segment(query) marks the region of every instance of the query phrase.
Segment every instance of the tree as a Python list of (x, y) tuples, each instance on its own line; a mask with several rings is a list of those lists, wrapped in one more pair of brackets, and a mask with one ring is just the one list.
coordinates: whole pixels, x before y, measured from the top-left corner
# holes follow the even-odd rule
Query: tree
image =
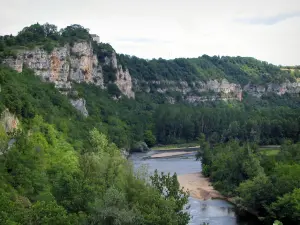
[(291, 224), (299, 222), (300, 214), (300, 190), (299, 188), (295, 188), (292, 192), (288, 193), (281, 197), (278, 197), (277, 201), (271, 204), (270, 208), (271, 214), (273, 218), (277, 218), (281, 220), (285, 224)]
[(144, 134), (144, 139), (146, 143), (149, 147), (153, 147), (155, 145), (156, 141), (156, 139), (151, 130), (146, 130)]
[(122, 93), (121, 92), (117, 85), (115, 83), (111, 83), (107, 85), (107, 89), (109, 94), (112, 96), (117, 97), (117, 98), (121, 96)]
[(241, 197), (242, 201), (242, 207), (246, 207), (248, 209), (254, 209), (262, 215), (266, 213), (267, 209), (265, 207), (270, 204), (273, 200), (274, 193), (272, 193), (272, 184), (270, 180), (266, 175), (262, 174), (260, 174), (253, 178), (253, 179), (245, 181), (246, 182), (241, 183), (237, 190), (239, 197)]
[(92, 207), (93, 207), (93, 213), (91, 217), (91, 224), (119, 225), (126, 225), (137, 224), (137, 225), (141, 224), (142, 218), (139, 212), (135, 209), (130, 209), (129, 205), (127, 202), (124, 194), (113, 187), (110, 187), (106, 192), (102, 200), (96, 200)]
[(67, 213), (64, 208), (58, 205), (54, 202), (39, 202), (39, 201), (34, 204), (33, 205), (31, 211), (31, 219), (28, 223), (36, 225), (46, 225), (44, 224), (51, 225), (49, 224), (58, 225), (69, 225), (78, 224), (75, 217), (72, 218), (72, 215), (67, 215)]
[(181, 222), (178, 224), (185, 224), (189, 221), (189, 217), (188, 213), (182, 211), (183, 206), (188, 203), (188, 193), (183, 190), (183, 188), (180, 188), (179, 182), (178, 182), (176, 173), (174, 173), (171, 177), (169, 172), (166, 176), (163, 172), (159, 175), (157, 170), (155, 170), (154, 174), (150, 177), (151, 183), (161, 194), (165, 199), (169, 200), (174, 201), (175, 205), (175, 211), (178, 216), (178, 220)]

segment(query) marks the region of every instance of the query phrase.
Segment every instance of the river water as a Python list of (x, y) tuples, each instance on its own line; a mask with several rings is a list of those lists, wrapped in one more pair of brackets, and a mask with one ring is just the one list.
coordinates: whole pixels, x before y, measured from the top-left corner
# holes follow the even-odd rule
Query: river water
[[(257, 223), (252, 221), (252, 219), (247, 218), (246, 221), (241, 219), (235, 212), (235, 207), (231, 204), (223, 200), (218, 200), (216, 199), (203, 201), (190, 197), (189, 196), (189, 201), (188, 206), (186, 210), (190, 213), (191, 217), (192, 217), (188, 225), (201, 225), (205, 222), (210, 224), (208, 225), (252, 225)], [(182, 156), (177, 156), (165, 158), (157, 158), (153, 159), (147, 158), (152, 155), (158, 152), (156, 151), (151, 151), (146, 153), (135, 153), (130, 156), (130, 160), (132, 160), (135, 169), (146, 166), (150, 174), (154, 172), (156, 168), (160, 172), (170, 173), (172, 174), (176, 172), (178, 176), (179, 175), (187, 174), (192, 173), (201, 172), (201, 162), (195, 160), (194, 153), (190, 153), (186, 155)], [(163, 151), (159, 151), (160, 154)]]

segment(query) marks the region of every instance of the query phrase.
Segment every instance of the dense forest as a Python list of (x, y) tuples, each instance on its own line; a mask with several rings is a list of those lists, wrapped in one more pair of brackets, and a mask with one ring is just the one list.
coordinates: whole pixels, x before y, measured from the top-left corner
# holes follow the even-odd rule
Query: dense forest
[(215, 144), (205, 141), (204, 134), (200, 141), (202, 146), (198, 156), (202, 160), (203, 174), (209, 176), (215, 187), (228, 197), (232, 197), (232, 201), (241, 209), (248, 210), (256, 215), (267, 224), (271, 224), (276, 218), (285, 224), (299, 224), (300, 212), (300, 150), (300, 143), (293, 144), (292, 142), (287, 140), (282, 144), (280, 149), (276, 150), (265, 149), (266, 151), (254, 144), (231, 141), (225, 144)]
[[(101, 224), (105, 225), (130, 224), (172, 224), (183, 225), (188, 223), (189, 215), (181, 210), (187, 202), (187, 194), (180, 189), (176, 174), (172, 175), (154, 173), (149, 179), (141, 173), (134, 173), (132, 167), (115, 144), (108, 140), (106, 136), (97, 129), (97, 123), (84, 119), (69, 103), (66, 96), (62, 95), (49, 83), (44, 83), (29, 70), (25, 70), (20, 74), (10, 69), (0, 67), (0, 82), (1, 86), (0, 105), (2, 111), (6, 107), (19, 118), (20, 124), (16, 131), (7, 133), (2, 125), (5, 121), (1, 120), (0, 131), (0, 224), (6, 225), (29, 224), (55, 224), (60, 225), (73, 224)], [(161, 186), (167, 188), (162, 190)]]
[(270, 82), (276, 83), (280, 83), (288, 80), (293, 81), (300, 76), (299, 70), (294, 70), (292, 74), (287, 70), (283, 70), (279, 67), (250, 57), (246, 57), (210, 56), (206, 55), (196, 58), (180, 58), (172, 60), (158, 59), (147, 60), (138, 58), (134, 56), (130, 56), (121, 54), (119, 57), (121, 62), (128, 67), (131, 74), (135, 78), (147, 81), (150, 80), (183, 80), (189, 82), (198, 80), (205, 81), (213, 79), (226, 79), (230, 82), (237, 83), (244, 85), (248, 83), (263, 84)]

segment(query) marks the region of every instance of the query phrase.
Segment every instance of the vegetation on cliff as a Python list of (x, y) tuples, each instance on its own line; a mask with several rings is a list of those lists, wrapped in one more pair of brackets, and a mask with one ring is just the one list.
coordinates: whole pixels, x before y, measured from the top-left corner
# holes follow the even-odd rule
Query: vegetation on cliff
[(189, 83), (193, 81), (207, 81), (213, 79), (226, 79), (230, 82), (245, 85), (250, 82), (256, 84), (264, 84), (269, 82), (276, 83), (281, 83), (287, 80), (294, 81), (296, 77), (300, 77), (300, 73), (290, 73), (289, 71), (281, 70), (280, 67), (248, 57), (241, 57), (215, 56), (211, 57), (206, 55), (196, 58), (180, 58), (172, 60), (158, 59), (147, 60), (138, 58), (134, 56), (130, 56), (121, 54), (120, 59), (129, 69), (132, 76), (138, 79), (147, 81), (152, 80), (160, 81), (165, 80), (179, 80), (186, 81)]

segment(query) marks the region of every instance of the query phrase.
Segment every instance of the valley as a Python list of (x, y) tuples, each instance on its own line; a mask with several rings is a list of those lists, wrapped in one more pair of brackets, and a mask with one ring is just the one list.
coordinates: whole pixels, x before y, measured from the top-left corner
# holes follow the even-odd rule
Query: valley
[[(37, 23), (24, 28), (16, 35), (0, 35), (0, 180), (0, 224), (52, 224), (63, 225), (74, 224), (175, 225), (198, 224), (202, 222), (231, 225), (244, 224), (238, 221), (239, 215), (251, 211), (263, 224), (272, 224), (277, 219), (286, 224), (299, 224), (300, 152), (300, 73), (298, 67), (281, 67), (249, 57), (210, 56), (203, 55), (196, 58), (158, 59), (148, 60), (123, 54), (118, 54), (110, 44), (95, 41), (87, 28), (74, 24), (58, 30), (57, 26), (47, 23), (42, 25)], [(230, 198), (236, 207), (223, 200), (213, 198)], [(138, 166), (147, 164), (151, 167), (137, 170)], [(191, 197), (185, 190), (191, 188)], [(253, 221), (247, 216), (246, 223)]]

